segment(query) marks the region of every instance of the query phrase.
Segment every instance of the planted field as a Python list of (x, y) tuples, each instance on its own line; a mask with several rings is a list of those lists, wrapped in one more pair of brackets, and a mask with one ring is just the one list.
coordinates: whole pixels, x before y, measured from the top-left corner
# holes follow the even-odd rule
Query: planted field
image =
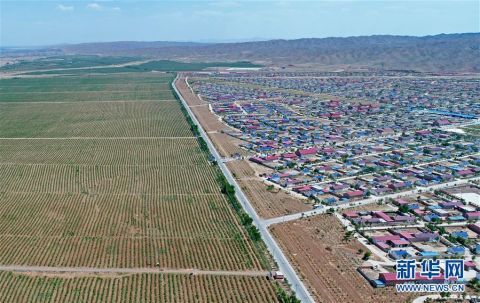
[(250, 302), (254, 303), (271, 302), (277, 302), (273, 285), (262, 277), (220, 276), (205, 276), (201, 275), (195, 276), (168, 274), (141, 274), (118, 277), (86, 277), (64, 278), (22, 275), (0, 272), (0, 302), (7, 302), (112, 302), (160, 302), (164, 303), (177, 302)]
[[(122, 74), (91, 75), (75, 76), (63, 76), (41, 77), (26, 78), (18, 77), (2, 79), (0, 81), (0, 86), (1, 90), (6, 90), (12, 92), (19, 92), (27, 89), (31, 91), (43, 91), (46, 89), (61, 91), (64, 87), (76, 87), (81, 90), (88, 90), (92, 87), (98, 86), (103, 87), (107, 85), (117, 86), (130, 85), (165, 84), (168, 84), (173, 78), (172, 74), (162, 73), (150, 73), (128, 74)], [(165, 86), (160, 85), (159, 88), (163, 88)]]
[(165, 60), (157, 60), (140, 64), (120, 67), (89, 68), (87, 67), (80, 69), (68, 69), (57, 71), (47, 71), (33, 72), (25, 73), (30, 75), (47, 74), (71, 74), (94, 73), (122, 73), (135, 72), (139, 73), (143, 72), (160, 71), (168, 71), (172, 72), (179, 71), (196, 71), (208, 68), (223, 67), (262, 67), (259, 65), (253, 64), (249, 62), (239, 61), (241, 62), (184, 62)]
[(181, 115), (180, 106), (177, 101), (145, 102), (141, 101), (121, 102), (99, 102), (51, 103), (0, 103), (0, 137), (5, 138), (28, 137), (26, 138), (43, 137), (47, 138), (54, 137), (181, 137), (191, 137), (192, 134), (187, 123)]
[[(0, 264), (111, 268), (136, 267), (187, 268), (218, 270), (261, 270), (260, 256), (230, 205), (220, 191), (216, 169), (208, 162), (186, 120), (177, 101), (161, 101), (159, 95), (147, 103), (137, 90), (154, 91), (156, 85), (165, 89), (171, 76), (152, 74), (138, 74), (138, 78), (131, 75), (43, 78), (6, 80), (8, 93), (1, 96), (16, 94), (39, 99), (42, 91), (55, 94), (76, 86), (76, 90), (67, 93), (65, 103), (48, 101), (36, 103), (16, 102), (0, 102)], [(125, 102), (110, 93), (120, 90), (122, 85), (132, 91), (132, 99)], [(223, 291), (233, 294), (242, 288), (222, 277), (218, 283), (227, 283)], [(92, 92), (111, 94), (107, 102)], [(86, 94), (92, 94), (91, 102), (81, 102)]]
[(76, 68), (90, 66), (98, 66), (105, 65), (122, 64), (141, 59), (136, 57), (117, 57), (99, 56), (77, 55), (70, 56), (58, 56), (43, 58), (32, 60), (26, 60), (13, 64), (5, 65), (0, 67), (0, 71), (25, 71), (39, 69), (73, 68)]
[[(162, 268), (190, 268), (224, 270), (260, 269), (255, 253), (248, 244), (242, 231), (232, 218), (233, 214), (221, 195), (188, 196), (116, 195), (51, 194), (26, 194), (8, 193), (0, 195), (2, 202), (0, 209), (1, 216), (0, 227), (0, 264), (11, 264), (51, 266), (126, 267), (151, 267), (158, 263)], [(22, 253), (18, 254), (20, 248)]]
[(102, 138), (76, 139), (0, 139), (0, 164), (28, 164), (39, 165), (43, 164), (85, 166), (136, 166), (163, 166), (167, 168), (171, 166), (210, 166), (205, 155), (199, 148), (196, 138), (180, 137), (176, 138), (154, 138), (106, 139)]
[(1, 102), (63, 102), (67, 101), (72, 102), (81, 101), (85, 102), (90, 101), (121, 101), (144, 100), (154, 100), (158, 101), (165, 100), (171, 100), (174, 98), (170, 90), (161, 89), (153, 90), (136, 90), (130, 91), (123, 88), (118, 88), (118, 90), (100, 91), (64, 91), (48, 92), (44, 91), (40, 92), (4, 92), (6, 93), (0, 92), (0, 98)]

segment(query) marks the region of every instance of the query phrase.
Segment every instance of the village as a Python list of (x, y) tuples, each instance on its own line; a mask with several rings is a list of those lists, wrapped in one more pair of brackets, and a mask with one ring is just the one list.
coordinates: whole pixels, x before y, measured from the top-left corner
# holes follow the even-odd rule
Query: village
[[(480, 243), (480, 135), (465, 130), (476, 127), (480, 120), (479, 86), (477, 78), (431, 74), (413, 75), (403, 72), (314, 73), (248, 72), (203, 72), (190, 74), (189, 82), (193, 90), (202, 100), (207, 102), (211, 112), (231, 130), (224, 133), (240, 142), (241, 149), (247, 154), (234, 153), (229, 159), (248, 158), (252, 165), (268, 169), (259, 171), (258, 175), (270, 190), (282, 190), (307, 202), (313, 210), (301, 213), (301, 217), (323, 213), (335, 213), (346, 230), (346, 237), (354, 237), (370, 251), (365, 263), (356, 269), (375, 288), (398, 284), (395, 274), (395, 260), (414, 259), (420, 261), (427, 258), (442, 259), (460, 258), (465, 260), (465, 282), (480, 278)], [(431, 279), (417, 275), (414, 282), (431, 283)], [(270, 223), (277, 223), (278, 219), (271, 219)], [(291, 214), (290, 219), (299, 217)], [(443, 283), (443, 277), (436, 280)]]

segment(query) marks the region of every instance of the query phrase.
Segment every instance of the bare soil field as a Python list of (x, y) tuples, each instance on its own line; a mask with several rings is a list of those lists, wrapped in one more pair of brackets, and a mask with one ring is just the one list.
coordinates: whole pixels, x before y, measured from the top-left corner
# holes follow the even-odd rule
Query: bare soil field
[(230, 157), (233, 155), (238, 154), (242, 156), (247, 156), (248, 152), (240, 147), (239, 146), (237, 140), (226, 134), (222, 133), (211, 133), (209, 135), (220, 154), (224, 157)]
[(226, 163), (227, 166), (230, 170), (231, 171), (235, 173), (234, 176), (238, 179), (251, 178), (255, 178), (256, 177), (255, 172), (252, 168), (248, 162), (248, 160), (234, 160), (236, 161), (231, 161)]
[(238, 182), (261, 218), (270, 218), (282, 216), (288, 214), (296, 213), (312, 209), (311, 204), (305, 204), (306, 200), (302, 200), (294, 197), (282, 191), (275, 190), (271, 191), (267, 190), (267, 185), (260, 180), (248, 179), (250, 180), (241, 180)]
[(209, 109), (207, 105), (201, 105), (203, 106), (199, 106), (191, 107), (192, 111), (193, 111), (197, 118), (204, 127), (204, 128), (207, 132), (211, 132), (215, 131), (220, 132), (223, 130), (225, 130), (229, 129), (229, 127), (220, 121), (217, 116), (212, 113)]
[(307, 219), (299, 220), (272, 226), (271, 231), (296, 269), (307, 285), (318, 302), (369, 302), (374, 303), (409, 302), (410, 298), (403, 294), (397, 294), (394, 288), (374, 289), (367, 282), (355, 269), (362, 264), (360, 249), (366, 250), (360, 243), (353, 239), (347, 242), (343, 242), (344, 232), (342, 226), (336, 217), (331, 215), (322, 215)]
[[(267, 189), (267, 185), (258, 177), (256, 171), (252, 168), (252, 164), (247, 160), (236, 160), (234, 161), (227, 162), (228, 167), (243, 188), (244, 192), (252, 203), (260, 216), (264, 218), (271, 218), (287, 214), (305, 211), (311, 209), (311, 205), (305, 204), (306, 200), (302, 200), (289, 195), (285, 192), (277, 189), (269, 190)], [(255, 166), (255, 170), (260, 167)]]
[(186, 78), (181, 77), (175, 83), (178, 90), (182, 91), (182, 95), (189, 106), (203, 105), (207, 105), (207, 103), (199, 99), (190, 89), (187, 85), (185, 79)]
[(273, 284), (262, 277), (228, 276), (201, 275), (195, 276), (168, 274), (145, 274), (127, 275), (115, 277), (100, 277), (64, 278), (0, 272), (0, 302), (99, 302), (157, 302), (161, 303), (180, 302), (239, 302), (264, 303), (277, 302)]
[(229, 157), (237, 152), (241, 155), (246, 155), (247, 153), (245, 150), (239, 147), (241, 141), (223, 133), (222, 130), (231, 130), (228, 126), (220, 121), (217, 116), (210, 111), (208, 107), (208, 103), (201, 101), (187, 86), (185, 82), (185, 78), (181, 77), (176, 82), (177, 87), (187, 103), (203, 127), (206, 132), (209, 132), (209, 135), (220, 154), (225, 157)]

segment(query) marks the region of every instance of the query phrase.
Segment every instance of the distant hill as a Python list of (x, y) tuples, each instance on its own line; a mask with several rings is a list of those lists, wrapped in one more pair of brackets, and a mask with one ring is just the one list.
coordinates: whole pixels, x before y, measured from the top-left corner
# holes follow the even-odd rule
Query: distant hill
[(132, 42), (88, 43), (73, 45), (55, 46), (67, 54), (86, 54), (151, 56), (163, 59), (191, 61), (249, 61), (277, 65), (307, 65), (332, 69), (337, 68), (362, 68), (448, 72), (480, 72), (480, 33), (466, 33), (464, 34), (444, 34), (420, 37), (383, 35), (340, 38), (318, 38), (287, 40), (277, 40), (237, 43), (213, 43), (209, 44), (199, 43), (169, 42)]
[(142, 50), (156, 49), (160, 49), (172, 47), (199, 46), (206, 45), (205, 43), (183, 42), (176, 42), (162, 41), (148, 42), (126, 41), (119, 41), (115, 42), (99, 42), (75, 44), (58, 45), (54, 47), (62, 50), (67, 53), (78, 54), (101, 54), (106, 55), (123, 53), (133, 54), (138, 52), (142, 52)]

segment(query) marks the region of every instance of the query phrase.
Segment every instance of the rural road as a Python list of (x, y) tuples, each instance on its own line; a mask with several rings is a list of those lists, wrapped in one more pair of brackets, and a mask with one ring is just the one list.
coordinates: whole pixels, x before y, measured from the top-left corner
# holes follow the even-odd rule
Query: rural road
[(152, 273), (156, 274), (160, 273), (173, 274), (183, 274), (206, 275), (237, 276), (261, 276), (266, 277), (268, 273), (267, 271), (219, 271), (209, 270), (187, 269), (157, 268), (154, 267), (150, 268), (105, 268), (83, 267), (58, 267), (36, 266), (6, 265), (0, 265), (0, 271), (39, 273), (66, 273), (73, 274), (71, 273), (86, 274), (137, 274)]
[(378, 196), (371, 198), (357, 201), (350, 203), (344, 204), (337, 206), (328, 207), (324, 207), (320, 209), (315, 209), (311, 210), (283, 216), (270, 219), (262, 221), (264, 222), (262, 223), (268, 226), (275, 224), (286, 222), (299, 219), (303, 217), (308, 217), (322, 214), (326, 213), (327, 210), (331, 208), (335, 210), (345, 209), (369, 204), (374, 203), (380, 200), (390, 199), (390, 198), (394, 199), (400, 197), (414, 194), (431, 190), (434, 190), (452, 186), (457, 185), (465, 184), (472, 180), (479, 180), (480, 177), (473, 177), (473, 178), (457, 180), (445, 183), (424, 187), (419, 187), (413, 190), (382, 196)]
[(205, 131), (177, 88), (175, 83), (179, 78), (179, 74), (171, 84), (177, 94), (192, 120), (198, 127), (201, 137), (205, 140), (210, 152), (214, 157), (223, 174), (230, 184), (234, 186), (236, 196), (243, 208), (253, 220), (254, 225), (258, 228), (262, 238), (277, 264), (279, 268), (283, 273), (291, 285), (297, 296), (302, 302), (311, 303), (315, 302), (308, 290), (299, 277), (269, 231), (268, 227), (258, 215), (227, 167)]

